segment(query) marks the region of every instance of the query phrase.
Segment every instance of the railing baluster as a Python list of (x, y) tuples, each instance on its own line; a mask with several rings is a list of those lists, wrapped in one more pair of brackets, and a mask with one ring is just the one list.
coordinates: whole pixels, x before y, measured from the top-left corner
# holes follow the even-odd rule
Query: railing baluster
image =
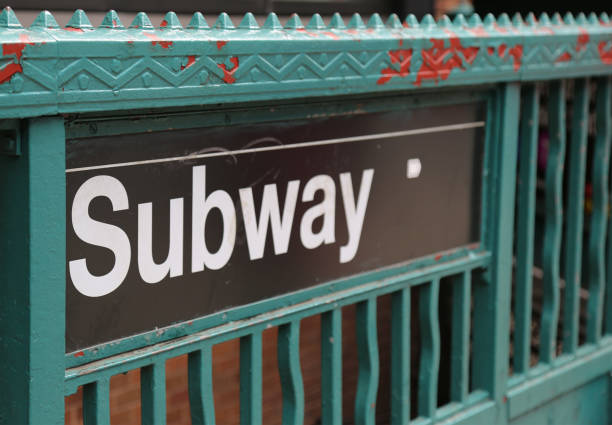
[(84, 385), (83, 390), (83, 421), (84, 425), (110, 425), (110, 405), (109, 400), (110, 384), (110, 378), (102, 378), (94, 382)]
[(589, 294), (587, 309), (587, 343), (598, 343), (601, 336), (602, 325), (605, 272), (604, 267), (605, 253), (606, 224), (608, 213), (608, 193), (609, 163), (611, 136), (611, 105), (612, 89), (610, 77), (603, 77), (598, 80), (596, 102), (596, 135), (593, 156), (592, 180), (593, 186), (593, 206), (589, 236), (589, 250), (588, 254), (589, 274), (588, 284)]
[(540, 344), (540, 362), (549, 363), (555, 358), (557, 327), (559, 311), (559, 277), (562, 222), (563, 215), (562, 206), (563, 171), (565, 152), (565, 86), (563, 80), (552, 82), (550, 86), (549, 111), (549, 132), (550, 136), (546, 172), (546, 213), (543, 248), (543, 296)]
[(298, 425), (303, 423), (304, 417), (304, 392), (301, 372), (299, 352), (299, 337), (300, 325), (299, 321), (293, 321), (289, 323), (279, 326), (278, 335), (278, 363), (282, 392), (282, 421), (283, 425)]
[(142, 368), (141, 371), (141, 402), (142, 424), (160, 425), (166, 423), (166, 388), (165, 365), (162, 361)]
[(439, 283), (439, 279), (435, 278), (430, 284), (425, 285), (420, 288), (419, 311), (419, 317), (421, 336), (421, 348), (419, 378), (418, 411), (419, 416), (430, 418), (434, 419), (437, 405), (439, 360), (440, 360), (440, 334), (438, 309)]
[(376, 405), (379, 376), (379, 360), (377, 336), (377, 311), (376, 298), (369, 298), (368, 300), (360, 302), (356, 305), (356, 328), (358, 359), (358, 382), (355, 403), (355, 423), (359, 425), (374, 425), (375, 421)]
[(566, 268), (563, 325), (563, 353), (575, 353), (578, 345), (580, 296), (583, 227), (584, 192), (586, 169), (586, 155), (587, 147), (589, 88), (587, 79), (580, 79), (575, 81), (575, 88), (570, 146), (569, 151), (569, 180), (567, 212), (566, 231), (565, 264)]
[(189, 397), (192, 423), (193, 425), (200, 424), (211, 425), (215, 424), (215, 413), (213, 393), (212, 358), (212, 346), (206, 346), (200, 350), (189, 353), (188, 358), (188, 377)]
[(342, 313), (341, 309), (337, 308), (330, 311), (323, 313), (321, 317), (321, 389), (322, 419), (321, 421), (323, 425), (342, 425)]
[(410, 316), (410, 288), (405, 288), (392, 294), (391, 305), (392, 313), (391, 326), (391, 424), (408, 424), (410, 420)]
[(262, 337), (261, 333), (255, 333), (240, 338), (240, 423), (243, 425), (260, 425), (262, 422)]
[(521, 111), (519, 176), (518, 187), (516, 261), (515, 308), (515, 323), (513, 369), (516, 374), (526, 373), (530, 365), (531, 331), (532, 299), (532, 274), (534, 250), (535, 211), (536, 191), (538, 130), (539, 124), (539, 89), (534, 83), (525, 87), (523, 94), (523, 106)]
[(452, 298), (452, 326), (451, 349), (451, 400), (463, 403), (467, 400), (469, 379), (468, 377), (469, 369), (469, 360), (471, 297), (471, 271), (465, 271), (454, 279), (452, 283), (453, 287)]

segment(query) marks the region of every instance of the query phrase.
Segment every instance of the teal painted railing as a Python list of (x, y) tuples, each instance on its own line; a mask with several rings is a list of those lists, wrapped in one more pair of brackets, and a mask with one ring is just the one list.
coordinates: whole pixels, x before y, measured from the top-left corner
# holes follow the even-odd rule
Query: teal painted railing
[[(212, 383), (212, 347), (221, 342), (240, 339), (240, 419), (242, 424), (262, 424), (262, 332), (269, 327), (278, 327), (278, 367), (282, 391), (282, 423), (302, 424), (306, 402), (299, 353), (300, 320), (321, 314), (321, 419), (324, 424), (342, 424), (342, 307), (356, 305), (358, 376), (353, 421), (373, 425), (380, 378), (380, 356), (377, 338), (377, 299), (391, 294), (391, 358), (390, 419), (392, 423), (515, 423), (565, 419), (564, 410), (552, 411), (558, 399), (570, 408), (580, 401), (576, 421), (602, 414), (595, 404), (579, 399), (605, 380), (605, 398), (610, 396), (609, 374), (612, 370), (612, 259), (608, 191), (611, 126), (612, 25), (607, 15), (485, 17), (425, 19), (371, 16), (366, 25), (358, 14), (347, 23), (337, 14), (327, 24), (316, 14), (305, 26), (295, 14), (282, 26), (273, 13), (261, 28), (248, 13), (236, 27), (225, 13), (210, 27), (198, 12), (185, 29), (172, 12), (156, 27), (141, 12), (126, 29), (113, 11), (94, 29), (83, 11), (76, 11), (66, 28), (60, 28), (50, 13), (42, 12), (29, 29), (24, 29), (8, 7), (0, 15), (0, 41), (5, 62), (0, 71), (0, 130), (12, 131), (0, 160), (2, 210), (0, 256), (0, 388), (11, 389), (0, 398), (0, 423), (63, 423), (65, 398), (82, 386), (84, 424), (110, 423), (109, 381), (112, 376), (140, 368), (142, 423), (166, 423), (165, 361), (188, 354), (190, 410), (193, 423), (216, 423)], [(388, 107), (416, 107), (427, 104), (456, 104), (475, 98), (487, 100), (480, 243), (392, 268), (368, 273), (163, 329), (72, 353), (65, 354), (65, 199), (66, 137), (124, 133), (137, 126), (147, 131), (263, 120), (273, 114), (259, 105), (284, 105), (274, 120), (287, 120), (300, 114), (298, 104), (330, 114), (356, 110), (329, 102), (360, 99), (359, 107), (369, 111), (380, 96)], [(441, 347), (439, 296), (441, 283), (452, 281), (450, 404), (438, 406)], [(419, 369), (411, 369), (411, 301), (418, 296)], [(546, 126), (550, 135), (543, 181), (538, 179), (539, 124)], [(591, 158), (592, 213), (583, 214), (589, 145)], [(541, 287), (539, 335), (533, 335), (533, 291)], [(418, 418), (411, 418), (411, 394), (416, 392)], [(580, 339), (580, 310), (585, 309), (584, 339)], [(591, 115), (595, 121), (594, 141), (588, 140)], [(567, 88), (572, 87), (572, 108), (566, 108)], [(418, 386), (411, 385), (411, 373), (418, 373)], [(590, 98), (595, 94), (594, 113), (589, 113)], [(231, 115), (228, 108), (240, 108), (242, 115)], [(540, 109), (541, 93), (549, 95)]]

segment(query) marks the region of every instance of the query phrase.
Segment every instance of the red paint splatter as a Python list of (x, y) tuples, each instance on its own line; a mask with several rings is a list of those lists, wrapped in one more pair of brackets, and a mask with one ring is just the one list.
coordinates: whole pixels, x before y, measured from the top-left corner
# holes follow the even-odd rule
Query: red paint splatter
[(403, 27), (408, 29), (409, 27), (410, 29), (410, 25), (406, 22), (403, 22), (402, 25)]
[[(394, 77), (398, 77), (403, 78), (409, 75), (410, 71), (410, 66), (413, 50), (411, 49), (401, 49), (388, 52), (391, 63), (399, 65), (399, 70), (392, 67), (385, 68), (381, 72), (381, 77), (377, 80), (377, 84), (381, 85), (386, 83)], [(400, 46), (402, 44), (400, 39)]]
[(498, 55), (503, 59), (508, 57), (512, 57), (513, 63), (513, 69), (516, 73), (520, 69), (522, 61), (523, 49), (523, 45), (516, 45), (513, 47), (508, 49), (506, 44), (501, 44), (498, 48)]
[(502, 45), (498, 46), (498, 55), (503, 58), (505, 55), (507, 47), (505, 44), (500, 44)]
[(187, 64), (182, 66), (181, 67), (181, 71), (189, 67), (195, 63), (195, 55), (189, 55), (188, 58)]
[(567, 52), (566, 52), (562, 54), (555, 60), (555, 63), (566, 62), (570, 61), (572, 58), (572, 56)]
[(15, 55), (17, 62), (10, 63), (0, 70), (0, 85), (10, 80), (14, 74), (24, 72), (20, 62), (26, 45), (34, 45), (26, 34), (21, 34), (19, 38), (20, 41), (16, 43), (7, 43), (2, 45), (2, 56)]
[(226, 64), (218, 64), (218, 67), (222, 69), (224, 74), (223, 81), (226, 83), (231, 84), (235, 83), (236, 79), (233, 75), (239, 67), (239, 61), (238, 57), (232, 57), (231, 56), (230, 61), (233, 65), (234, 66), (230, 69), (227, 68)]
[(439, 261), (442, 257), (441, 253), (440, 255), (439, 253), (438, 255), (436, 255), (434, 259), (436, 260), (434, 261)]
[(143, 32), (143, 36), (144, 35), (152, 40), (152, 44), (153, 46), (158, 45), (165, 49), (167, 49), (174, 43), (171, 41), (164, 41), (157, 36), (156, 34)]
[(488, 46), (487, 51), (489, 55), (494, 55), (495, 53), (495, 48), (493, 47), (489, 47)]
[(161, 21), (160, 26), (162, 28), (163, 28), (167, 27), (168, 23), (165, 19)]
[(114, 18), (112, 21), (113, 28), (114, 27), (118, 26), (117, 25), (117, 22)]
[(577, 39), (576, 50), (578, 52), (586, 49), (588, 43), (590, 39), (590, 37), (587, 31), (582, 28), (578, 28), (580, 33)]
[(216, 43), (218, 51), (219, 50), (220, 50), (229, 42), (225, 41), (217, 41)]
[(422, 56), (423, 62), (417, 74), (415, 85), (420, 86), (423, 80), (431, 79), (437, 82), (439, 79), (446, 80), (454, 68), (465, 69), (464, 61), (471, 65), (475, 59), (480, 47), (463, 47), (457, 35), (446, 29), (445, 32), (450, 36), (449, 40), (450, 46), (445, 48), (445, 39), (429, 39), (433, 46), (431, 49), (422, 49)]
[(73, 32), (82, 33), (84, 32), (84, 30), (80, 28), (66, 27), (65, 26), (64, 30), (69, 32)]
[(482, 27), (477, 27), (473, 28), (466, 28), (466, 30), (476, 36), (481, 37), (489, 37), (489, 33)]
[(79, 357), (83, 357), (85, 355), (83, 351), (80, 351), (76, 353), (75, 352), (74, 357), (78, 358)]
[(323, 31), (322, 33), (327, 36), (336, 40), (341, 38), (336, 34), (330, 31)]
[(602, 62), (607, 65), (612, 65), (612, 46), (608, 49), (606, 51), (606, 43), (607, 42), (603, 41), (598, 44), (598, 51)]

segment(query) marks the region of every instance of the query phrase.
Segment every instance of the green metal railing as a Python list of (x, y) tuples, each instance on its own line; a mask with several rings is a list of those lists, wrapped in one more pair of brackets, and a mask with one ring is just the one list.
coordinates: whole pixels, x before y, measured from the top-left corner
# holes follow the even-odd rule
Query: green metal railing
[[(390, 423), (537, 423), (545, 418), (559, 422), (568, 417), (559, 403), (574, 409), (576, 423), (609, 414), (612, 364), (612, 254), (608, 188), (612, 116), (612, 26), (607, 15), (500, 17), (441, 19), (390, 16), (386, 24), (375, 13), (366, 25), (358, 14), (347, 24), (336, 14), (327, 24), (316, 14), (305, 27), (295, 14), (283, 26), (273, 13), (261, 29), (250, 13), (237, 26), (223, 13), (211, 28), (198, 12), (185, 29), (172, 12), (156, 28), (142, 12), (127, 29), (112, 11), (95, 30), (81, 10), (76, 12), (66, 28), (60, 28), (50, 13), (43, 11), (29, 29), (24, 29), (8, 7), (0, 15), (0, 38), (6, 63), (0, 70), (0, 130), (4, 144), (0, 164), (2, 209), (0, 255), (0, 388), (9, 389), (0, 399), (0, 423), (63, 423), (65, 397), (83, 387), (83, 418), (85, 425), (110, 423), (110, 377), (140, 368), (142, 424), (166, 423), (165, 360), (188, 354), (189, 397), (192, 423), (216, 423), (212, 379), (212, 349), (217, 343), (240, 340), (240, 421), (244, 424), (262, 424), (262, 332), (269, 327), (278, 327), (277, 355), (282, 394), (282, 423), (302, 424), (306, 404), (299, 353), (300, 320), (321, 314), (321, 423), (342, 424), (342, 307), (356, 305), (358, 378), (354, 407), (354, 423), (375, 424), (381, 362), (377, 337), (377, 299), (391, 295)], [(487, 101), (480, 243), (245, 306), (72, 353), (65, 353), (66, 246), (66, 139), (158, 130), (296, 118), (299, 108), (326, 114), (355, 112), (354, 103), (367, 110), (376, 102), (390, 108), (417, 108), (427, 104), (459, 104), (475, 99)], [(441, 347), (439, 297), (441, 282), (451, 281), (450, 404), (438, 406)], [(534, 265), (541, 267), (541, 314), (537, 365), (533, 361)], [(419, 371), (411, 370), (411, 297), (418, 295)], [(538, 180), (539, 130), (543, 114), (550, 136), (543, 180)], [(592, 213), (583, 214), (587, 170), (591, 171)], [(580, 344), (581, 293), (587, 293), (585, 342)], [(571, 86), (571, 119), (566, 118), (567, 87)], [(415, 391), (417, 418), (411, 417), (411, 395)], [(594, 141), (589, 142), (589, 121), (595, 119)], [(543, 87), (548, 95), (545, 108), (540, 108)], [(418, 386), (411, 385), (412, 373), (418, 373)], [(263, 106), (282, 106), (275, 114)], [(596, 402), (607, 397), (603, 411)], [(594, 92), (594, 114), (589, 111)]]

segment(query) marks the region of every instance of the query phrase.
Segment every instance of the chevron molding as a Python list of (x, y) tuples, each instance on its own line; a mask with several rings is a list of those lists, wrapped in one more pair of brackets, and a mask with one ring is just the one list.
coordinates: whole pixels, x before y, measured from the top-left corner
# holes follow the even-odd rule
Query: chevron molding
[(60, 28), (50, 12), (41, 12), (30, 28), (24, 30), (11, 8), (5, 8), (0, 15), (0, 43), (3, 49), (0, 64), (0, 116), (4, 118), (50, 114), (228, 103), (334, 95), (367, 93), (477, 84), (505, 81), (521, 81), (612, 74), (612, 23), (607, 15), (557, 15), (500, 17), (472, 15), (467, 21), (461, 14), (453, 22), (447, 16), (435, 21), (429, 14), (420, 21), (410, 14), (403, 22), (394, 14), (384, 23), (376, 13), (365, 23), (359, 15), (353, 15), (347, 24), (337, 13), (326, 26), (319, 15), (314, 15), (306, 26), (296, 14), (282, 26), (277, 16), (271, 13), (261, 28), (249, 12), (236, 27), (227, 14), (221, 14), (211, 28), (200, 13), (195, 13), (189, 25), (184, 29), (173, 12), (169, 12), (158, 26), (153, 25), (145, 13), (139, 13), (129, 27), (125, 28), (114, 11), (109, 11), (99, 28), (94, 28), (83, 11), (77, 10), (65, 28)]

